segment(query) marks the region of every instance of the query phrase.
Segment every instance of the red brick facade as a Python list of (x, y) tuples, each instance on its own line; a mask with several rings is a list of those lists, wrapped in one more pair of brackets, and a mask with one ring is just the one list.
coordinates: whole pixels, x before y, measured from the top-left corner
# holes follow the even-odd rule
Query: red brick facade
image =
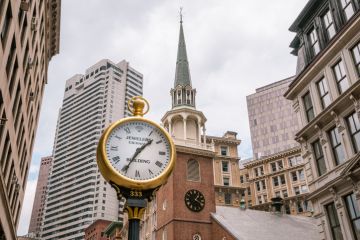
[(111, 221), (104, 220), (98, 219), (87, 228), (85, 230), (85, 240), (107, 240), (107, 236), (103, 236), (102, 232), (104, 231), (111, 222)]
[[(196, 233), (200, 235), (202, 239), (211, 239), (211, 220), (210, 213), (216, 211), (215, 206), (214, 192), (213, 161), (213, 157), (205, 155), (207, 154), (198, 155), (187, 153), (177, 152), (177, 160), (173, 174), (169, 178), (167, 184), (160, 189), (157, 194), (157, 230), (156, 239), (161, 240), (163, 239), (163, 234), (165, 234), (167, 239), (192, 239), (192, 236)], [(205, 196), (205, 205), (203, 210), (199, 212), (194, 212), (188, 209), (184, 200), (185, 193), (192, 188), (200, 191)], [(189, 159), (194, 159), (198, 161), (200, 169), (200, 181), (196, 182), (187, 180), (187, 163)]]
[(210, 239), (219, 240), (235, 240), (237, 239), (233, 236), (219, 224), (216, 220), (212, 219), (212, 238)]

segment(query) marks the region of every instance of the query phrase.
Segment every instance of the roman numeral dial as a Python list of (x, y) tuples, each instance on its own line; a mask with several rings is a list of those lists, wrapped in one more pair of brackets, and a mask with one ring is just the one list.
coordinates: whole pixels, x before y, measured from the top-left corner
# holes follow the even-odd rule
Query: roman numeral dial
[(133, 121), (128, 121), (115, 127), (110, 134), (106, 142), (106, 156), (114, 170), (120, 175), (128, 179), (138, 181), (145, 181), (155, 179), (160, 176), (169, 165), (171, 156), (171, 145), (165, 133), (156, 126), (145, 121), (135, 120)]

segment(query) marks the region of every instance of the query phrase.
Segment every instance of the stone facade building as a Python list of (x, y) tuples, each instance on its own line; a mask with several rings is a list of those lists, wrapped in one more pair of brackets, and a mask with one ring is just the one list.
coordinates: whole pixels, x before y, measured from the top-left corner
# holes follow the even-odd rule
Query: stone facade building
[(298, 120), (292, 108), (292, 102), (286, 99), (283, 95), (294, 78), (291, 77), (256, 89), (256, 93), (250, 95), (246, 97), (247, 101), (248, 114), (253, 154), (253, 158), (256, 159), (299, 146), (299, 145), (294, 139), (295, 134), (299, 128)]
[(245, 163), (244, 165), (249, 175), (248, 180), (252, 195), (252, 209), (271, 211), (271, 198), (278, 197), (282, 197), (284, 206), (282, 211), (287, 214), (298, 215), (311, 215), (311, 207), (306, 200), (306, 196), (308, 195), (308, 185), (305, 173), (304, 163), (300, 153), (300, 147), (290, 149), (256, 160)]
[(290, 44), (298, 60), (296, 77), (285, 94), (286, 98), (293, 101), (293, 105), (301, 126), (296, 135), (296, 139), (301, 145), (301, 152), (305, 162), (305, 170), (310, 192), (307, 199), (312, 202), (314, 213), (318, 226), (318, 231), (321, 235), (321, 239), (331, 239), (335, 240), (344, 239), (351, 240), (360, 239), (360, 232), (359, 228), (360, 220), (360, 169), (359, 165), (360, 159), (359, 151), (360, 147), (359, 133), (360, 125), (360, 78), (360, 2), (356, 0), (310, 0), (290, 27), (290, 31), (295, 32), (296, 36)]
[(38, 178), (35, 195), (32, 211), (30, 221), (28, 233), (30, 233), (34, 236), (36, 237), (40, 237), (41, 225), (44, 216), (45, 200), (47, 191), (47, 187), (50, 169), (51, 169), (52, 161), (52, 156), (47, 156), (49, 157), (45, 157), (41, 158), (40, 168)]
[(47, 82), (47, 72), (50, 59), (59, 52), (60, 16), (61, 0), (36, 0), (30, 1), (0, 0), (0, 7), (0, 170), (0, 239), (5, 238), (9, 240), (16, 239), (16, 230), (22, 206), (37, 126), (45, 86)]

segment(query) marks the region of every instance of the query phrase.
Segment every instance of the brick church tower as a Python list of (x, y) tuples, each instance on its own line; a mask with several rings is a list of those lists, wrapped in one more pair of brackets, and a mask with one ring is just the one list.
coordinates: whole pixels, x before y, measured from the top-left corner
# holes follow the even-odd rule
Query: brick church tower
[(214, 178), (213, 171), (213, 160), (215, 155), (214, 144), (206, 143), (205, 124), (206, 118), (202, 112), (196, 109), (196, 90), (192, 86), (184, 36), (182, 20), (181, 20), (174, 87), (171, 91), (172, 109), (167, 112), (162, 119), (162, 123), (172, 136), (176, 145), (177, 151), (177, 160), (173, 174), (169, 177), (168, 182), (158, 191), (156, 199), (156, 240), (173, 239), (211, 239), (211, 220), (210, 213), (216, 211), (215, 206)]

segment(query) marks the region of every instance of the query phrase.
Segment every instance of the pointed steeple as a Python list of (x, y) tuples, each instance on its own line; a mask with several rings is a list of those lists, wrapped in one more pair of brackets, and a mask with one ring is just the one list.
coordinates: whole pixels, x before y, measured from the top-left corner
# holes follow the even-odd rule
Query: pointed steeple
[(174, 87), (175, 88), (179, 85), (183, 86), (183, 87), (187, 86), (191, 86), (191, 80), (189, 66), (187, 56), (186, 47), (183, 29), (183, 26), (182, 15), (180, 11), (180, 30), (178, 48), (176, 65), (176, 69)]

